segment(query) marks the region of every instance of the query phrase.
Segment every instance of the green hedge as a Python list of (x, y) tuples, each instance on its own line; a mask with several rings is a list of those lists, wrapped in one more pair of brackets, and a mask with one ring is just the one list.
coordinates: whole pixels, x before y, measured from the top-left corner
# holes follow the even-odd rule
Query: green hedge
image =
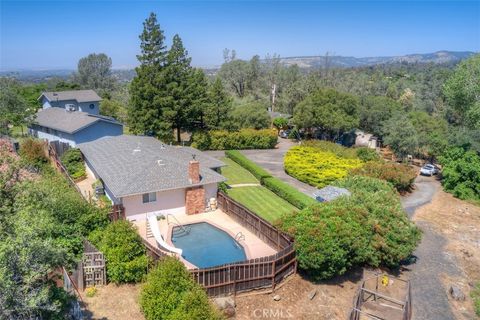
[(317, 202), (314, 199), (309, 197), (296, 189), (285, 183), (277, 178), (270, 176), (272, 175), (236, 150), (230, 150), (225, 152), (226, 156), (231, 159), (250, 172), (259, 180), (261, 184), (281, 198), (290, 203), (297, 208), (302, 209)]
[(205, 132), (197, 132), (192, 137), (192, 146), (201, 150), (209, 150), (250, 149), (273, 149), (277, 143), (277, 134), (276, 130), (268, 129), (257, 130), (253, 129), (242, 129), (238, 131), (232, 132), (224, 130), (216, 130)]
[(183, 263), (172, 257), (167, 257), (159, 262), (155, 268), (148, 273), (146, 280), (141, 290), (140, 303), (141, 308), (147, 320), (156, 320), (193, 319), (206, 320), (223, 319), (219, 313), (209, 301), (205, 291), (198, 284), (194, 282), (190, 274), (186, 269)]
[(400, 192), (405, 192), (410, 191), (413, 187), (414, 181), (417, 175), (415, 170), (407, 165), (394, 163), (378, 162), (368, 162), (361, 167), (351, 170), (351, 174), (355, 175), (359, 175), (366, 176), (379, 179), (384, 180), (388, 182)]
[(317, 202), (316, 200), (308, 196), (289, 185), (278, 179), (273, 177), (264, 178), (262, 182), (265, 187), (273, 192), (281, 198), (292, 204), (294, 206), (300, 209), (303, 209), (309, 205), (316, 204)]
[(411, 255), (420, 239), (420, 231), (408, 218), (403, 210), (396, 192), (391, 186), (384, 181), (368, 177), (354, 176), (337, 182), (338, 186), (349, 188), (353, 195), (347, 197), (342, 197), (334, 201), (310, 206), (293, 215), (285, 215), (279, 223), (282, 229), (294, 237), (299, 267), (316, 280), (330, 278), (334, 276), (343, 274), (353, 266), (360, 265), (396, 267)]
[(247, 158), (237, 150), (229, 150), (225, 152), (226, 156), (231, 159), (250, 172), (262, 183), (263, 179), (272, 177), (271, 174)]

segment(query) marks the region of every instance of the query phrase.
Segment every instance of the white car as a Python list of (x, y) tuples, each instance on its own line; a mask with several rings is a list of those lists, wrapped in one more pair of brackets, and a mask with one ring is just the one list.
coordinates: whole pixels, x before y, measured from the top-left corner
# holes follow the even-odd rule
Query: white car
[(426, 164), (420, 169), (420, 173), (421, 175), (432, 176), (438, 174), (439, 171), (437, 167), (431, 164)]

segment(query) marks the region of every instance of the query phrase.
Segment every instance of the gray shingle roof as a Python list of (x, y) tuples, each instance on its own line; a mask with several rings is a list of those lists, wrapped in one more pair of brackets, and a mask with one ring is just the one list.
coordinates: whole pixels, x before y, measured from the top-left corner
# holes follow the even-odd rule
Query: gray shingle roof
[(73, 90), (69, 91), (63, 91), (47, 92), (43, 92), (39, 99), (44, 96), (50, 101), (57, 101), (75, 100), (79, 103), (86, 102), (92, 102), (101, 101), (101, 99), (98, 95), (94, 90)]
[(99, 121), (104, 121), (120, 125), (122, 124), (112, 118), (103, 116), (89, 114), (84, 112), (76, 111), (68, 111), (62, 108), (50, 107), (51, 108), (42, 109), (37, 112), (34, 123), (44, 127), (46, 127), (68, 133), (72, 134)]
[[(204, 154), (194, 148), (172, 146), (166, 145), (155, 138), (143, 136), (122, 135), (113, 137), (106, 137), (90, 142), (77, 145), (89, 163), (100, 177), (114, 196), (118, 198), (126, 196), (166, 190), (182, 188), (225, 181), (224, 177), (211, 169), (223, 166), (222, 162)], [(191, 184), (188, 177), (188, 165), (194, 153), (200, 164), (200, 170), (201, 180), (199, 184)]]

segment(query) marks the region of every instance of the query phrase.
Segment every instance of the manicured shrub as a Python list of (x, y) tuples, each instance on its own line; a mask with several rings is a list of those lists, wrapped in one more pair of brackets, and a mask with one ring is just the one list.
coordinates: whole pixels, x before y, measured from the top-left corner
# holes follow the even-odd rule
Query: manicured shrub
[(354, 150), (356, 150), (357, 157), (364, 162), (374, 161), (378, 161), (380, 158), (375, 149), (373, 149), (365, 147), (361, 147)]
[(453, 194), (454, 196), (464, 200), (471, 200), (480, 201), (480, 156), (473, 151), (466, 151), (459, 147), (455, 147), (448, 150), (439, 159), (443, 166), (442, 173), (442, 184), (445, 190)]
[(200, 286), (194, 282), (191, 276), (182, 263), (173, 257), (167, 257), (157, 264), (157, 266), (149, 272), (141, 290), (140, 303), (141, 308), (147, 320), (182, 319), (196, 319), (200, 320), (221, 319), (219, 314), (209, 302), (206, 294)]
[(387, 181), (399, 192), (405, 192), (411, 190), (415, 179), (417, 175), (414, 169), (406, 165), (394, 163), (374, 162), (369, 162), (361, 167), (352, 170), (351, 173), (355, 175), (359, 175), (371, 177)]
[(124, 283), (140, 282), (146, 273), (149, 261), (146, 254), (142, 241), (134, 226), (129, 221), (123, 220), (108, 224), (105, 229), (98, 229), (91, 233), (89, 237), (90, 241), (105, 255), (107, 262), (107, 274), (109, 281), (113, 282), (117, 284)]
[(48, 159), (46, 155), (44, 143), (40, 140), (35, 139), (31, 138), (27, 138), (21, 143), (20, 148), (20, 155), (22, 159), (26, 164), (31, 165), (36, 167), (40, 167), (47, 163)]
[(307, 140), (302, 143), (303, 146), (311, 147), (325, 152), (330, 152), (342, 158), (353, 159), (357, 159), (358, 157), (357, 153), (357, 149), (352, 148), (348, 148), (336, 143), (331, 142), (322, 140)]
[(262, 183), (263, 179), (271, 177), (271, 174), (247, 158), (237, 150), (230, 150), (225, 152), (226, 156), (231, 159), (250, 172)]
[(74, 179), (79, 179), (86, 176), (86, 170), (85, 166), (81, 152), (78, 148), (71, 148), (64, 153), (61, 158), (61, 161), (67, 170), (70, 176)]
[(355, 157), (342, 157), (337, 154), (343, 154), (348, 155), (349, 151), (344, 151), (340, 149), (342, 152), (335, 153), (331, 151), (324, 151), (317, 147), (303, 145), (292, 147), (285, 156), (284, 161), (285, 172), (301, 181), (316, 187), (321, 188), (339, 179), (346, 177), (349, 171), (362, 165), (362, 161)]
[(317, 203), (317, 201), (289, 185), (278, 179), (273, 177), (269, 177), (262, 180), (263, 185), (268, 189), (275, 193), (276, 195), (290, 203), (297, 208), (302, 209), (310, 205)]
[(193, 135), (192, 140), (192, 146), (201, 150), (209, 150), (250, 149), (269, 149), (274, 148), (277, 142), (277, 134), (275, 130), (269, 129), (256, 130), (254, 129), (242, 129), (238, 131), (232, 132), (224, 130), (215, 130), (207, 132), (198, 132)]
[(386, 182), (368, 177), (354, 176), (338, 182), (338, 186), (347, 187), (353, 194), (348, 197), (342, 197), (332, 202), (320, 203), (302, 210), (294, 215), (285, 215), (280, 222), (281, 229), (295, 237), (295, 244), (299, 263), (299, 267), (315, 279), (325, 279), (345, 273), (349, 268), (355, 265), (362, 265), (396, 267), (403, 260), (410, 256), (420, 238), (420, 232), (408, 219), (403, 210), (396, 192)]

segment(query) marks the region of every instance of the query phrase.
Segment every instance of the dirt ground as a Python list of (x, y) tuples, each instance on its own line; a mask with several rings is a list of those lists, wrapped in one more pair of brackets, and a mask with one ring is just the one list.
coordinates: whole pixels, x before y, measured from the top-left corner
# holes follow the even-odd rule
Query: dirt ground
[(462, 273), (459, 277), (450, 277), (446, 275), (439, 275), (444, 283), (444, 287), (448, 289), (452, 283), (459, 286), (466, 296), (466, 301), (455, 301), (449, 297), (451, 308), (454, 314), (457, 319), (474, 319), (473, 303), (470, 297), (470, 291), (474, 283), (480, 282), (480, 208), (469, 203), (455, 198), (452, 195), (439, 190), (430, 203), (422, 207), (417, 210), (414, 219), (416, 221), (426, 221), (433, 225), (435, 229), (447, 239), (447, 244), (445, 248), (445, 254), (453, 256)]
[(94, 297), (87, 298), (84, 291), (82, 298), (84, 302), (84, 313), (85, 319), (92, 320), (114, 320), (116, 319), (141, 320), (145, 319), (140, 310), (138, 302), (140, 291), (140, 285), (124, 285), (118, 286), (111, 283), (106, 286), (97, 288), (97, 292)]

